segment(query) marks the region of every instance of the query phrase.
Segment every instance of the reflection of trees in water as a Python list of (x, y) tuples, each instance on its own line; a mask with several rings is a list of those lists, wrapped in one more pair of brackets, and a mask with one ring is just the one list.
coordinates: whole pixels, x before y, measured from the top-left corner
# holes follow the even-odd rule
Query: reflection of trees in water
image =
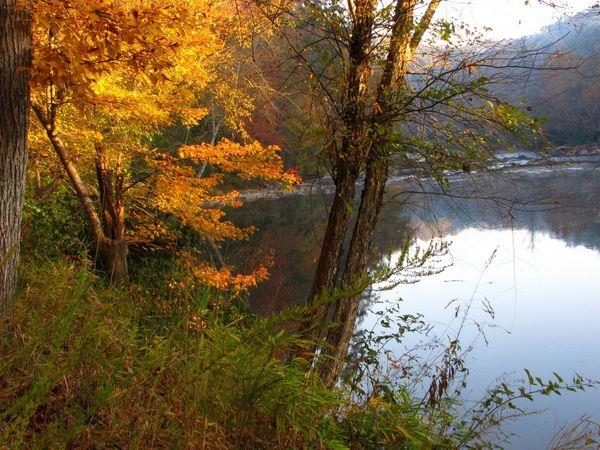
[[(531, 231), (534, 246), (536, 230), (546, 232), (573, 245), (583, 245), (593, 249), (600, 249), (600, 205), (598, 201), (600, 190), (600, 178), (597, 171), (566, 172), (556, 171), (549, 175), (526, 176), (508, 172), (487, 176), (477, 175), (455, 182), (447, 195), (431, 194), (400, 195), (399, 193), (418, 189), (406, 185), (389, 187), (388, 197), (375, 238), (374, 259), (380, 259), (399, 250), (410, 235), (427, 240), (433, 236), (450, 236), (470, 227), (482, 227), (492, 229), (527, 229)], [(319, 252), (319, 244), (326, 219), (325, 208), (321, 199), (302, 196), (253, 202), (231, 215), (237, 225), (254, 225), (258, 229), (249, 242), (230, 246), (227, 253), (243, 269), (250, 266), (267, 251), (273, 258), (270, 279), (252, 291), (251, 305), (256, 312), (262, 314), (283, 309), (303, 302), (308, 294)], [(435, 187), (424, 185), (417, 188), (436, 193)], [(369, 302), (364, 300), (360, 305), (363, 315)], [(363, 297), (370, 298), (373, 292), (369, 291)]]
[(271, 252), (273, 265), (269, 270), (270, 277), (251, 292), (251, 308), (260, 314), (281, 310), (304, 301), (310, 287), (320, 248), (320, 241), (326, 216), (324, 207), (315, 200), (304, 196), (298, 196), (277, 200), (259, 201), (246, 205), (243, 209), (232, 214), (232, 218), (238, 225), (252, 225), (258, 228), (248, 243), (233, 246), (228, 250), (241, 268), (252, 267), (252, 263), (260, 256), (256, 253), (261, 249)]
[(512, 228), (529, 230), (534, 237), (536, 231), (542, 231), (573, 245), (583, 245), (592, 249), (600, 249), (600, 203), (598, 199), (600, 192), (600, 174), (598, 170), (566, 172), (557, 171), (545, 176), (527, 176), (512, 174), (495, 175), (462, 180), (454, 185), (450, 191), (451, 196), (414, 194), (404, 199), (417, 229), (419, 237), (426, 239), (435, 234), (444, 236), (456, 234), (468, 227), (480, 227), (492, 229)]
[[(257, 260), (259, 249), (270, 251), (273, 258), (273, 265), (270, 269), (270, 277), (251, 292), (251, 307), (259, 314), (282, 310), (290, 306), (303, 303), (309, 292), (320, 248), (320, 242), (326, 219), (325, 208), (321, 201), (310, 197), (298, 196), (278, 200), (258, 201), (247, 205), (241, 210), (231, 214), (233, 220), (240, 226), (253, 224), (257, 229), (249, 243), (233, 245), (227, 250), (241, 269), (252, 267), (252, 263)], [(394, 220), (383, 220), (375, 238), (374, 258), (378, 259), (399, 249), (405, 241), (410, 229), (410, 217), (404, 214), (404, 208), (398, 207), (393, 214)]]

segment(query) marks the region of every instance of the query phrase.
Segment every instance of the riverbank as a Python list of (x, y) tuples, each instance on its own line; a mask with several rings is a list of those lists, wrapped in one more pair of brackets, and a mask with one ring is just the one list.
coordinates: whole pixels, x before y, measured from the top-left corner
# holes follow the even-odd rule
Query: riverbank
[[(529, 169), (540, 169), (544, 168), (550, 170), (579, 165), (585, 166), (589, 165), (600, 164), (600, 146), (587, 146), (573, 147), (559, 147), (549, 154), (529, 151), (509, 152), (498, 155), (495, 163), (490, 166), (487, 172), (518, 171)], [(259, 200), (283, 198), (293, 196), (326, 195), (335, 192), (335, 185), (331, 177), (325, 176), (308, 180), (290, 190), (285, 190), (275, 187), (268, 187), (257, 189), (241, 190), (239, 199), (246, 203)], [(414, 176), (410, 170), (398, 168), (388, 180), (388, 184), (393, 185), (410, 179)], [(447, 176), (452, 177), (463, 172), (449, 172)], [(358, 183), (362, 185), (362, 177)]]

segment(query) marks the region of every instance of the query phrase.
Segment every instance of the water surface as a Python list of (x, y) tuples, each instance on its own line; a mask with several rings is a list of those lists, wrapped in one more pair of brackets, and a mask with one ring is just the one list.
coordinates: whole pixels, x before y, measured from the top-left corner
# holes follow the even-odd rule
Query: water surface
[[(380, 327), (377, 312), (397, 303), (404, 314), (420, 314), (434, 327), (432, 335), (450, 339), (459, 335), (464, 347), (473, 346), (466, 359), (470, 372), (465, 401), (477, 400), (498, 378), (521, 379), (524, 367), (544, 377), (552, 376), (552, 370), (569, 377), (574, 372), (600, 380), (600, 328), (597, 321), (600, 316), (600, 170), (589, 164), (536, 170), (520, 169), (489, 175), (472, 175), (456, 177), (442, 195), (440, 187), (427, 181), (399, 183), (389, 186), (376, 240), (377, 254), (394, 260), (408, 237), (413, 237), (418, 245), (427, 246), (430, 239), (440, 236), (449, 246), (447, 254), (437, 259), (436, 265), (447, 267), (443, 272), (421, 279), (415, 284), (402, 284), (391, 290), (379, 291), (377, 285), (364, 305), (359, 327), (373, 329)], [(318, 255), (329, 196), (315, 189), (312, 195), (254, 202), (244, 207), (236, 222), (256, 225), (259, 229), (249, 243), (228, 249), (228, 256), (249, 267), (261, 258), (273, 258), (271, 278), (252, 292), (250, 303), (253, 310), (262, 315), (302, 303), (307, 295)], [(506, 430), (517, 434), (509, 448), (544, 449), (558, 428), (586, 414), (600, 420), (600, 392), (591, 391), (538, 400), (534, 407), (546, 410), (538, 415), (521, 418)], [(415, 335), (387, 349), (399, 354), (431, 337)], [(406, 194), (425, 190), (428, 194)]]

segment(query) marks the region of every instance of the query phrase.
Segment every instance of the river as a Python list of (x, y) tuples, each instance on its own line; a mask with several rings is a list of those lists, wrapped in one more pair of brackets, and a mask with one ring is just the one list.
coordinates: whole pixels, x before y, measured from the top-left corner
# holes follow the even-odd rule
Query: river
[[(473, 347), (465, 356), (469, 373), (463, 395), (466, 404), (482, 397), (486, 390), (500, 379), (514, 381), (524, 378), (523, 368), (543, 377), (551, 377), (553, 371), (567, 377), (576, 373), (596, 379), (600, 378), (600, 218), (600, 169), (598, 162), (543, 168), (516, 168), (489, 175), (467, 174), (453, 177), (443, 196), (439, 186), (426, 180), (401, 182), (389, 186), (376, 239), (376, 247), (381, 259), (396, 260), (407, 237), (415, 239), (415, 244), (425, 248), (433, 237), (448, 244), (448, 252), (431, 263), (444, 271), (386, 290), (379, 290), (390, 282), (376, 285), (363, 306), (359, 329), (382, 331), (380, 312), (397, 305), (402, 314), (420, 314), (432, 328), (429, 334), (408, 335), (401, 343), (389, 344), (384, 350), (399, 355), (432, 339), (450, 340), (459, 336), (463, 348)], [(273, 261), (270, 279), (251, 292), (250, 306), (256, 313), (264, 315), (302, 303), (308, 292), (316, 263), (330, 195), (315, 188), (310, 194), (251, 202), (232, 215), (237, 224), (257, 226), (257, 230), (250, 241), (225, 248), (228, 258), (247, 268), (266, 258)], [(532, 408), (544, 411), (514, 421), (504, 427), (506, 432), (515, 434), (505, 447), (519, 449), (545, 449), (552, 437), (560, 428), (585, 414), (600, 421), (600, 391), (592, 391), (537, 399)]]

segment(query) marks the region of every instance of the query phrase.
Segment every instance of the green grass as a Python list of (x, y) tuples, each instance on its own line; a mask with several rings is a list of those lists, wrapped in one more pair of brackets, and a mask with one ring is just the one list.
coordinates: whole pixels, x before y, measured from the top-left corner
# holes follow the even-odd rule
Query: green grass
[(86, 268), (69, 261), (46, 261), (35, 259), (27, 262), (22, 278), (21, 295), (0, 324), (0, 447), (21, 448), (317, 448), (433, 448), (433, 441), (419, 414), (406, 396), (400, 401), (380, 398), (359, 406), (345, 388), (328, 390), (311, 371), (308, 362), (300, 358), (287, 362), (288, 349), (308, 344), (293, 333), (281, 331), (279, 319), (258, 319), (237, 308), (220, 308), (216, 311), (208, 307), (214, 295), (207, 291), (186, 299), (185, 307), (176, 302), (167, 310), (161, 300), (134, 285), (127, 288), (109, 287)]
[(203, 307), (174, 308), (170, 320), (151, 316), (144, 298), (131, 297), (135, 290), (106, 288), (87, 271), (65, 263), (53, 263), (29, 268), (24, 277), (22, 294), (1, 325), (0, 412), (0, 437), (2, 444), (11, 447), (146, 447), (281, 448), (333, 446), (337, 441), (338, 426), (329, 414), (342, 403), (339, 393), (325, 390), (317, 379), (309, 375), (301, 360), (288, 364), (279, 356), (296, 341), (294, 336), (283, 333), (271, 334), (267, 322), (239, 317), (235, 323), (226, 323)]

